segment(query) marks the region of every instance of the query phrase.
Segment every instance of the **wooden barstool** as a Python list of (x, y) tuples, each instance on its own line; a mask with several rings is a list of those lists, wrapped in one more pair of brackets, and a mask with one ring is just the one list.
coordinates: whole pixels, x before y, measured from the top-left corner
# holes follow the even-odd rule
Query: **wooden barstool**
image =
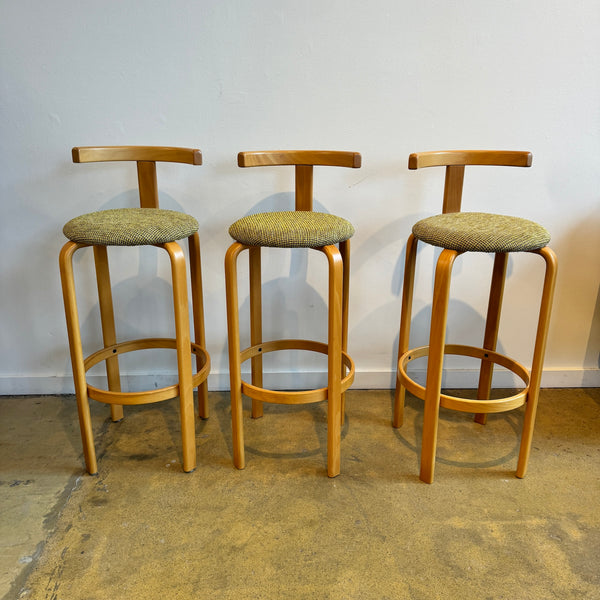
[[(198, 386), (199, 414), (201, 418), (208, 418), (207, 379), (210, 368), (210, 359), (205, 347), (199, 236), (197, 219), (183, 213), (159, 209), (156, 165), (157, 161), (202, 165), (201, 151), (195, 149), (162, 147), (125, 146), (121, 147), (75, 147), (71, 154), (75, 163), (114, 161), (136, 161), (141, 208), (112, 209), (82, 215), (68, 222), (62, 231), (69, 240), (61, 249), (59, 261), (71, 358), (86, 468), (89, 474), (97, 474), (97, 463), (90, 417), (89, 398), (110, 404), (112, 421), (123, 419), (123, 405), (146, 404), (179, 397), (183, 452), (183, 471), (190, 472), (196, 468), (196, 459), (193, 388)], [(176, 338), (147, 338), (117, 343), (109, 271), (107, 246), (135, 246), (152, 245), (166, 250), (169, 255), (172, 277)], [(118, 354), (149, 348), (168, 348), (177, 350), (178, 384), (142, 392), (121, 392)], [(104, 347), (84, 359), (76, 300), (73, 270), (73, 255), (78, 249), (93, 246)], [(177, 240), (188, 238), (190, 263), (194, 330), (194, 343), (190, 341), (187, 280), (185, 255)], [(108, 390), (101, 390), (86, 383), (86, 372), (100, 361), (105, 361), (108, 380)], [(192, 371), (191, 354), (196, 354), (197, 372)]]
[[(328, 458), (327, 471), (330, 478), (340, 474), (341, 425), (343, 417), (343, 393), (351, 384), (354, 378), (354, 365), (347, 353), (349, 268), (350, 237), (355, 233), (352, 225), (344, 219), (325, 213), (313, 212), (313, 166), (361, 167), (360, 153), (331, 151), (269, 151), (263, 152), (243, 152), (238, 155), (238, 166), (243, 167), (289, 165), (295, 166), (295, 211), (262, 213), (250, 215), (237, 221), (228, 230), (235, 241), (227, 251), (225, 263), (234, 463), (239, 470), (245, 468), (242, 401), (242, 393), (252, 398), (252, 417), (262, 417), (262, 402), (286, 404), (300, 404), (328, 400), (327, 439)], [(329, 270), (328, 344), (307, 340), (278, 340), (262, 342), (261, 290), (261, 247), (300, 248), (312, 248), (326, 254)], [(328, 384), (326, 388), (304, 391), (274, 391), (263, 388), (262, 367), (262, 354), (279, 350), (305, 350), (328, 355)], [(240, 345), (237, 280), (237, 257), (245, 249), (249, 249), (251, 346), (241, 352)], [(243, 382), (241, 375), (241, 362), (251, 359), (252, 383)]]
[[(496, 214), (460, 212), (465, 165), (491, 165), (529, 167), (533, 156), (528, 152), (500, 151), (442, 151), (410, 154), (409, 169), (437, 166), (446, 166), (446, 174), (442, 214), (424, 219), (415, 224), (407, 244), (399, 341), (398, 366), (393, 426), (402, 426), (405, 389), (424, 401), (424, 415), (420, 479), (432, 484), (434, 473), (439, 407), (477, 414), (474, 420), (483, 424), (488, 413), (504, 412), (526, 405), (516, 477), (525, 477), (531, 445), (557, 268), (556, 255), (547, 245), (551, 237), (541, 225), (524, 219)], [(495, 352), (508, 256), (509, 252), (530, 252), (543, 257), (546, 267), (531, 371), (517, 362)], [(448, 304), (451, 274), (455, 258), (465, 252), (494, 252), (495, 256), (483, 344), (482, 348), (445, 343)], [(429, 346), (408, 350), (417, 245), (419, 240), (444, 249), (438, 258), (435, 276)], [(441, 394), (444, 354), (467, 356), (482, 360), (476, 401)], [(501, 399), (490, 400), (493, 364), (499, 364), (517, 375), (524, 383), (524, 388), (515, 395)], [(406, 368), (410, 361), (428, 356), (426, 386), (420, 386), (407, 375)]]

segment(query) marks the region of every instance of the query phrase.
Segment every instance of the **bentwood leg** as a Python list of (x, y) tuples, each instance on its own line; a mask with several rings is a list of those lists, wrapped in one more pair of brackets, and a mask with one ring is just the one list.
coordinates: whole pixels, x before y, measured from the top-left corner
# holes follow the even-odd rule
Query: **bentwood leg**
[(245, 459), (243, 425), (241, 365), (239, 331), (238, 297), (237, 278), (237, 259), (240, 252), (247, 247), (237, 242), (231, 245), (226, 253), (225, 262), (226, 294), (227, 313), (230, 379), (230, 389), (232, 420), (232, 439), (234, 464), (236, 468), (241, 469), (245, 468)]
[[(251, 246), (249, 249), (249, 291), (250, 313), (250, 324), (251, 346), (262, 344), (262, 300), (261, 277), (261, 246)], [(263, 387), (263, 366), (262, 355), (259, 354), (251, 359), (251, 378), (252, 384), (258, 387)], [(259, 418), (263, 416), (263, 406), (262, 402), (253, 398), (252, 401), (252, 418)]]
[[(107, 250), (107, 246), (93, 246), (97, 282), (104, 348), (108, 347), (117, 343), (114, 319), (114, 313)], [(108, 390), (116, 392), (121, 391), (118, 355), (110, 356), (106, 361), (106, 365), (108, 384)], [(120, 421), (123, 417), (123, 409), (122, 405), (110, 404), (112, 422)]]
[[(343, 268), (342, 310), (342, 351), (347, 353), (348, 339), (348, 323), (349, 301), (350, 260), (350, 239), (339, 243), (339, 250), (342, 258)], [(344, 425), (345, 413), (345, 393), (341, 394), (341, 424)], [(342, 363), (341, 377), (344, 378), (346, 374), (346, 366)]]
[(84, 360), (80, 332), (72, 264), (73, 255), (76, 250), (85, 246), (68, 241), (63, 247), (60, 253), (59, 262), (69, 344), (78, 412), (86, 469), (91, 476), (97, 474), (97, 464), (94, 446), (90, 412), (85, 374)]
[(192, 472), (196, 467), (195, 426), (194, 403), (192, 381), (191, 346), (189, 327), (189, 318), (185, 256), (180, 246), (175, 242), (170, 242), (162, 245), (169, 254), (171, 265), (176, 336), (176, 347), (179, 383), (180, 413), (182, 437), (183, 471)]
[[(411, 322), (416, 258), (418, 241), (412, 234), (408, 237), (406, 252), (404, 277), (402, 297), (401, 318), (398, 347), (398, 358), (396, 367), (402, 355), (408, 351), (409, 347), (410, 328)], [(405, 389), (396, 377), (395, 395), (393, 419), (393, 427), (398, 428), (402, 426), (405, 400)]]
[[(496, 253), (495, 257), (488, 306), (483, 344), (483, 348), (488, 350), (495, 351), (497, 342), (506, 271), (508, 260), (508, 253)], [(477, 398), (483, 400), (489, 399), (491, 390), (493, 370), (493, 363), (488, 360), (482, 360), (481, 364)], [(475, 422), (482, 424), (486, 423), (487, 413), (479, 413), (475, 415)]]
[(540, 254), (546, 263), (546, 268), (538, 323), (530, 379), (530, 386), (527, 401), (524, 422), (517, 467), (516, 476), (520, 478), (525, 477), (530, 453), (541, 380), (543, 363), (549, 326), (557, 269), (557, 259), (555, 254), (548, 246), (534, 252)]
[(427, 483), (433, 483), (436, 451), (443, 364), (448, 305), (452, 267), (455, 259), (459, 253), (452, 250), (444, 249), (440, 255), (437, 263), (432, 306), (432, 314), (425, 396), (420, 479)]
[(339, 475), (341, 466), (341, 381), (342, 359), (342, 320), (343, 266), (341, 254), (336, 246), (326, 246), (321, 249), (327, 256), (329, 268), (328, 349), (328, 423), (327, 427), (328, 453), (328, 477), (334, 477)]
[[(194, 333), (194, 340), (201, 348), (205, 348), (205, 332), (202, 283), (201, 267), (200, 244), (198, 232), (188, 238), (192, 298)], [(206, 378), (198, 387), (198, 413), (200, 418), (205, 419), (209, 418), (208, 393), (208, 386)], [(196, 359), (197, 370), (200, 371), (203, 366), (199, 355)]]

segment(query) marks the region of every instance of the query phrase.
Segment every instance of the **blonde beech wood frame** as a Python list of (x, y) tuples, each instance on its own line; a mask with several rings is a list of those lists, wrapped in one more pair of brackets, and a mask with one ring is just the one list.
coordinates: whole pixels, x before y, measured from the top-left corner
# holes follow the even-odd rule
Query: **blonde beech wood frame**
[[(111, 405), (111, 420), (118, 421), (123, 418), (123, 406), (151, 403), (179, 397), (182, 438), (183, 471), (190, 472), (196, 468), (196, 457), (193, 389), (198, 386), (199, 417), (208, 418), (207, 378), (210, 368), (210, 360), (205, 345), (199, 235), (195, 233), (188, 238), (191, 280), (194, 338), (191, 343), (188, 308), (188, 291), (185, 254), (179, 244), (172, 242), (156, 245), (166, 251), (169, 257), (172, 277), (175, 329), (175, 338), (146, 338), (117, 343), (109, 270), (107, 246), (93, 245), (104, 347), (85, 359), (83, 354), (73, 271), (73, 254), (88, 245), (69, 241), (62, 248), (59, 259), (60, 270), (71, 358), (86, 468), (89, 474), (97, 474), (97, 463), (90, 417), (89, 398)], [(97, 147), (73, 148), (73, 162), (120, 161), (135, 161), (137, 165), (141, 208), (158, 208), (158, 192), (156, 176), (156, 161), (175, 162), (197, 165), (202, 163), (200, 151), (195, 149), (129, 146), (125, 147)], [(150, 348), (169, 348), (177, 350), (178, 384), (166, 387), (142, 392), (121, 392), (118, 356), (123, 353)], [(105, 360), (109, 390), (101, 390), (86, 383), (86, 373), (91, 367)], [(196, 356), (196, 373), (192, 373), (191, 354)]]
[[(349, 266), (350, 240), (314, 249), (324, 254), (328, 262), (328, 344), (307, 340), (286, 340), (262, 341), (261, 248), (234, 242), (227, 251), (225, 260), (228, 334), (231, 394), (234, 465), (239, 469), (245, 468), (242, 399), (243, 393), (252, 399), (252, 418), (260, 418), (263, 414), (262, 402), (285, 404), (303, 404), (327, 400), (327, 474), (332, 478), (340, 473), (341, 451), (341, 427), (343, 420), (343, 396), (354, 380), (354, 363), (347, 353), (348, 318)], [(360, 154), (351, 152), (306, 151), (277, 151), (273, 152), (243, 152), (238, 155), (238, 166), (245, 167), (276, 165), (291, 165), (295, 167), (295, 209), (311, 211), (313, 202), (313, 167), (317, 165), (359, 168), (361, 163)], [(263, 388), (262, 355), (268, 352), (291, 349), (323, 353), (328, 356), (328, 383), (326, 388), (302, 391), (276, 391)], [(250, 326), (251, 346), (241, 351), (240, 346), (237, 271), (237, 259), (243, 250), (249, 251)], [(251, 360), (251, 384), (241, 379), (241, 363), (247, 360)]]
[[(394, 428), (402, 426), (405, 390), (424, 400), (424, 417), (422, 441), (420, 479), (428, 483), (433, 483), (440, 406), (454, 410), (475, 413), (475, 421), (485, 425), (486, 414), (509, 411), (526, 405), (516, 476), (520, 478), (525, 476), (530, 452), (557, 269), (557, 261), (554, 253), (548, 246), (533, 252), (545, 261), (545, 273), (531, 370), (511, 359), (495, 352), (496, 348), (508, 257), (507, 253), (495, 254), (483, 343), (481, 348), (445, 343), (448, 305), (452, 267), (461, 252), (443, 249), (438, 260), (435, 274), (429, 346), (409, 350), (410, 326), (418, 240), (411, 233), (407, 243), (399, 339), (398, 366), (393, 423)], [(409, 170), (432, 166), (446, 166), (443, 212), (458, 212), (461, 208), (462, 187), (465, 165), (496, 165), (529, 167), (532, 160), (530, 152), (482, 151), (448, 151), (412, 154), (409, 159)], [(481, 360), (477, 400), (470, 400), (441, 394), (443, 362), (446, 353), (473, 357)], [(515, 373), (523, 382), (523, 389), (509, 398), (490, 400), (493, 367), (496, 363)], [(424, 387), (417, 384), (408, 376), (406, 369), (409, 362), (421, 357), (428, 357), (426, 383)]]

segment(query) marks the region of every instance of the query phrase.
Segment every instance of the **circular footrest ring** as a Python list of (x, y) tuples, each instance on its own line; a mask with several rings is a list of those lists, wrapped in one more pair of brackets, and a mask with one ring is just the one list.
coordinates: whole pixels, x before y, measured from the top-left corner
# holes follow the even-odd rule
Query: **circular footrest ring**
[[(87, 384), (87, 389), (89, 398), (109, 404), (135, 405), (152, 403), (174, 398), (179, 395), (179, 384), (147, 391), (133, 392), (119, 392), (103, 390)], [(170, 349), (176, 349), (176, 340), (171, 338), (147, 338), (118, 343), (99, 350), (85, 359), (84, 364), (86, 372), (95, 365), (111, 357), (138, 350), (163, 348)], [(191, 342), (191, 352), (201, 359), (202, 367), (198, 372), (192, 375), (192, 387), (196, 387), (207, 379), (210, 369), (210, 359), (206, 350), (199, 345)]]
[[(519, 377), (524, 382), (525, 388), (511, 397), (491, 400), (475, 400), (440, 394), (440, 405), (445, 408), (463, 412), (476, 413), (499, 413), (515, 409), (525, 404), (529, 390), (530, 375), (528, 370), (521, 364), (505, 356), (493, 351), (477, 347), (452, 344), (444, 346), (444, 354), (459, 355), (485, 360), (504, 367)], [(428, 356), (429, 352), (429, 345), (406, 351), (400, 358), (398, 362), (398, 381), (411, 393), (424, 401), (426, 388), (418, 384), (407, 374), (406, 369), (407, 364), (416, 359)]]
[[(303, 404), (319, 402), (328, 399), (328, 387), (311, 390), (295, 391), (277, 391), (255, 386), (242, 380), (242, 393), (253, 399), (265, 402), (281, 404)], [(324, 354), (328, 354), (328, 345), (320, 342), (298, 339), (289, 339), (287, 340), (276, 340), (262, 343), (247, 348), (240, 353), (241, 362), (269, 352), (281, 350), (302, 350), (316, 352)], [(351, 385), (354, 379), (355, 367), (353, 360), (346, 352), (342, 352), (342, 365), (350, 371), (341, 379), (341, 393), (345, 392)]]

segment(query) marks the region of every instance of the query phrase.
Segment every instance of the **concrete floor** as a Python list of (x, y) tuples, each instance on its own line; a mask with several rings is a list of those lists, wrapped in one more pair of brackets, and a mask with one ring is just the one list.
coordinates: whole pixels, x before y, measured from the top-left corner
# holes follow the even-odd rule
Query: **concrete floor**
[(198, 469), (192, 474), (181, 473), (176, 402), (127, 409), (125, 421), (114, 425), (107, 420), (108, 407), (93, 403), (93, 415), (99, 461), (99, 476), (84, 475), (74, 397), (0, 397), (0, 557), (0, 598), (46, 600), (155, 599), (416, 599), (509, 599), (600, 598), (600, 389), (554, 390), (542, 391), (528, 476), (522, 480), (514, 478), (522, 412), (491, 416), (485, 428), (475, 424), (465, 415), (442, 411), (435, 484), (419, 482), (418, 468), (422, 403), (409, 398), (404, 428), (394, 431), (390, 425), (392, 394), (388, 391), (349, 391), (342, 445), (342, 475), (330, 480), (325, 473), (326, 418), (324, 405), (297, 407), (266, 406), (263, 420), (245, 420), (247, 468), (239, 472), (232, 467), (228, 393), (211, 393), (211, 419), (197, 422)]

